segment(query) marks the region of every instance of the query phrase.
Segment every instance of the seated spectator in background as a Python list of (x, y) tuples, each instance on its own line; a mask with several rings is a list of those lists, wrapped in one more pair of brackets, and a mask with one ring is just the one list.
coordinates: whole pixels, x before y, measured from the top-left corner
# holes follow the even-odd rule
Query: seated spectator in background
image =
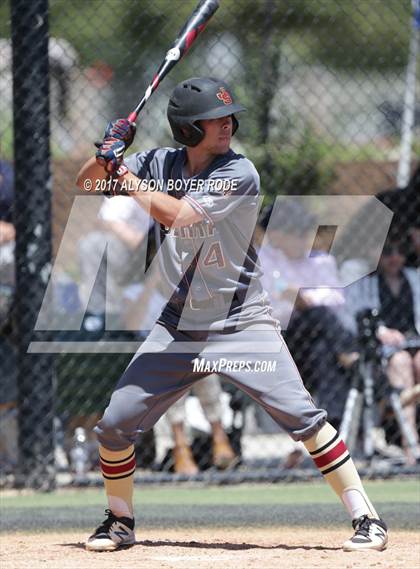
[[(132, 282), (141, 281), (143, 268), (135, 261), (140, 247), (148, 246), (146, 238), (150, 227), (150, 218), (134, 200), (119, 196), (112, 199), (105, 199), (98, 216), (98, 229), (81, 238), (78, 246), (80, 270), (81, 274), (80, 295), (84, 307), (89, 300), (88, 310), (84, 322), (85, 328), (90, 331), (96, 330), (104, 327), (105, 299), (107, 299), (107, 317), (113, 329), (121, 325), (122, 301), (123, 289)], [(90, 283), (95, 265), (93, 261), (98, 255), (98, 250), (102, 252), (104, 240), (112, 238), (113, 247), (107, 247), (107, 265), (101, 265), (92, 294), (87, 288), (86, 283)]]
[[(219, 469), (224, 470), (232, 467), (237, 463), (238, 459), (233, 450), (222, 424), (222, 389), (220, 381), (217, 375), (213, 374), (197, 382), (192, 388), (192, 392), (198, 399), (203, 410), (205, 416), (211, 427), (212, 445), (212, 464)], [(189, 394), (186, 394), (170, 408), (165, 415), (171, 426), (174, 442), (173, 455), (175, 472), (180, 474), (193, 475), (200, 471), (194, 459), (184, 426), (187, 420), (185, 403)]]
[[(126, 197), (114, 197), (110, 199), (104, 198), (96, 222), (96, 229), (82, 236), (77, 244), (77, 249), (80, 275), (78, 281), (79, 286), (70, 278), (70, 285), (76, 287), (77, 305), (80, 297), (82, 306), (87, 308), (83, 321), (82, 328), (93, 340), (102, 337), (107, 323), (110, 329), (124, 330), (124, 307), (123, 296), (125, 288), (131, 283), (139, 281), (145, 268), (135, 261), (140, 249), (147, 246), (147, 238), (150, 224), (149, 217), (135, 201)], [(81, 427), (87, 431), (90, 446), (97, 448), (97, 440), (93, 433), (93, 426), (98, 420), (101, 409), (105, 402), (103, 398), (109, 388), (108, 381), (114, 382), (112, 368), (107, 368), (108, 374), (100, 376), (101, 388), (96, 383), (84, 388), (90, 390), (90, 402), (80, 400), (78, 391), (78, 377), (71, 373), (74, 362), (68, 364), (70, 371), (66, 370), (62, 359), (59, 364), (57, 376), (57, 394), (58, 406), (65, 420), (66, 447), (70, 448), (76, 429)], [(97, 258), (102, 255), (104, 244), (110, 240), (113, 246), (106, 249), (106, 264), (102, 262), (96, 276)], [(72, 303), (70, 291), (66, 287), (62, 294), (58, 294), (60, 305)], [(112, 362), (117, 371), (124, 362), (123, 353)], [(95, 362), (95, 373), (99, 374), (98, 369), (103, 364)], [(106, 300), (108, 309), (107, 322), (105, 321)]]
[(0, 254), (1, 274), (0, 272), (1, 297), (0, 314), (4, 315), (8, 310), (12, 298), (15, 285), (15, 262), (14, 258), (15, 242), (15, 229), (12, 218), (14, 195), (14, 186), (13, 167), (7, 162), (0, 159)]
[(420, 264), (420, 177), (420, 165), (418, 165), (413, 174), (406, 188), (398, 188), (390, 191), (380, 192), (376, 197), (394, 213), (390, 230), (390, 234), (399, 236), (400, 246), (405, 254), (406, 260), (405, 264), (410, 267), (419, 268)]
[[(211, 427), (212, 445), (212, 464), (222, 470), (230, 468), (238, 462), (238, 458), (232, 448), (222, 424), (222, 389), (220, 380), (217, 375), (213, 374), (195, 383), (191, 391), (198, 399), (202, 408), (204, 415)], [(160, 290), (162, 280), (159, 275), (159, 270), (156, 268), (146, 275), (145, 283), (129, 285), (124, 294), (125, 310), (125, 327), (130, 330), (140, 330), (139, 336), (144, 338), (153, 326), (166, 302), (164, 297)], [(186, 400), (189, 394), (187, 393), (170, 407), (164, 416), (170, 425), (172, 433), (174, 445), (172, 452), (173, 456), (174, 471), (178, 474), (193, 475), (198, 473), (199, 469), (193, 455), (185, 429), (185, 425), (187, 421), (186, 410)]]
[[(375, 201), (370, 201), (356, 212), (342, 233), (338, 243), (338, 249), (346, 250), (346, 256), (339, 260), (340, 266), (340, 274), (343, 280), (350, 282), (359, 278), (360, 272), (370, 273), (376, 269), (377, 247), (382, 238), (374, 230), (376, 226), (380, 229), (382, 212), (376, 208)], [(406, 188), (397, 188), (380, 192), (374, 197), (393, 212), (392, 222), (389, 231), (389, 235), (398, 235), (404, 253), (406, 257), (406, 267), (420, 268), (420, 164), (416, 169)], [(363, 251), (359, 245), (353, 246), (353, 236), (362, 233), (363, 237)], [(372, 230), (366, 231), (368, 225)]]
[[(419, 164), (413, 175), (406, 190), (407, 193), (405, 201), (406, 208), (405, 209), (408, 227), (408, 241), (406, 265), (418, 269), (420, 268), (420, 183), (420, 166)], [(407, 216), (407, 212), (411, 213)], [(403, 217), (403, 213), (401, 213), (401, 217)]]
[(13, 224), (12, 215), (14, 195), (13, 182), (13, 167), (7, 162), (0, 159), (0, 359), (1, 363), (0, 416), (0, 472), (5, 473), (13, 470), (17, 463), (17, 440), (18, 436), (17, 423), (17, 362), (16, 349), (11, 340), (12, 331), (11, 311), (15, 287), (15, 228)]
[[(408, 266), (415, 268), (420, 269), (420, 214), (417, 219), (417, 223), (410, 228), (409, 233), (410, 241), (409, 247), (410, 263)], [(420, 188), (419, 191), (420, 194)]]
[(270, 297), (273, 308), (273, 316), (279, 320), (283, 328), (287, 327), (285, 338), (298, 367), (306, 386), (314, 392), (318, 404), (328, 411), (329, 420), (337, 429), (340, 423), (348, 389), (346, 368), (350, 367), (357, 359), (359, 355), (355, 352), (354, 337), (343, 326), (338, 315), (344, 308), (344, 298), (335, 260), (332, 256), (322, 251), (311, 251), (311, 244), (308, 240), (313, 233), (315, 220), (297, 200), (285, 200), (274, 214), (276, 218), (272, 219), (270, 210), (265, 211), (260, 223), (267, 229), (266, 239), (259, 253), (259, 258), (264, 274), (262, 282)]
[[(366, 309), (377, 309), (382, 325), (378, 328), (377, 337), (384, 346), (394, 347), (398, 349), (388, 360), (387, 373), (391, 386), (403, 390), (403, 397), (407, 398), (409, 394), (417, 391), (416, 385), (420, 385), (420, 350), (408, 350), (404, 348), (404, 344), (407, 339), (415, 337), (420, 338), (420, 288), (419, 269), (405, 267), (405, 248), (398, 238), (390, 236), (385, 244), (377, 272), (356, 282), (345, 289), (347, 303), (354, 316)], [(406, 419), (417, 436), (415, 404), (411, 403), (404, 408)], [(407, 455), (412, 459), (408, 450)]]
[(315, 218), (305, 210), (303, 206), (296, 200), (286, 200), (281, 202), (280, 206), (273, 214), (271, 207), (264, 210), (260, 223), (267, 231), (265, 240), (259, 254), (260, 261), (264, 272), (263, 282), (266, 290), (275, 301), (275, 314), (283, 328), (287, 328), (295, 306), (302, 309), (314, 306), (328, 306), (338, 310), (345, 302), (337, 267), (334, 257), (321, 250), (311, 250), (312, 243), (309, 241), (314, 232), (315, 226)]

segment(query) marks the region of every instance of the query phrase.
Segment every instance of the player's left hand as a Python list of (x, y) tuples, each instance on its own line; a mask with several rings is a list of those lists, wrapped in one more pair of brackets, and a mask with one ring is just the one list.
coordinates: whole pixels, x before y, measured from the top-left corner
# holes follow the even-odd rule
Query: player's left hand
[(111, 137), (116, 139), (121, 140), (125, 143), (125, 147), (127, 150), (132, 143), (134, 139), (136, 132), (136, 124), (124, 118), (109, 122), (105, 130), (104, 138), (108, 138)]
[(122, 163), (124, 154), (126, 147), (124, 142), (114, 137), (105, 137), (102, 143), (98, 146), (98, 150), (96, 153), (96, 162), (100, 165), (110, 174), (114, 174)]

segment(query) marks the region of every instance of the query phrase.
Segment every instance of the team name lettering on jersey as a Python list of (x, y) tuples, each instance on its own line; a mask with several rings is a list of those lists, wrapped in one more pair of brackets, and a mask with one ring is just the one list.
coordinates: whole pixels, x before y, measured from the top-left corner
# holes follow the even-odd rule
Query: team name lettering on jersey
[(170, 230), (171, 235), (178, 238), (185, 239), (202, 239), (208, 237), (213, 237), (215, 233), (214, 226), (208, 224), (202, 223), (196, 223), (192, 225), (180, 227)]

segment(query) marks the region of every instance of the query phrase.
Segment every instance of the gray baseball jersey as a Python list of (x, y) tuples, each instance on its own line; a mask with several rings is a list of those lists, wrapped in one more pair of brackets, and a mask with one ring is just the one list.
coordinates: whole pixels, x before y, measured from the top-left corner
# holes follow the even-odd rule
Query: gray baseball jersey
[(196, 176), (187, 178), (183, 171), (186, 160), (186, 149), (163, 148), (132, 155), (125, 162), (131, 171), (141, 179), (158, 182), (158, 189), (178, 199), (185, 199), (197, 211), (203, 215), (202, 222), (174, 229), (157, 226), (157, 240), (160, 246), (161, 273), (173, 294), (159, 321), (180, 326), (181, 313), (185, 329), (216, 329), (267, 321), (270, 317), (271, 310), (260, 282), (261, 271), (252, 239), (260, 204), (259, 187), (259, 176), (251, 161), (243, 156), (232, 151), (217, 157), (206, 170)]
[[(313, 435), (326, 422), (326, 412), (316, 407), (306, 389), (280, 333), (278, 323), (271, 317), (270, 308), (260, 283), (260, 270), (251, 240), (258, 212), (259, 178), (252, 162), (232, 151), (216, 158), (206, 171), (194, 178), (184, 178), (183, 171), (187, 151), (164, 148), (134, 155), (125, 160), (129, 169), (141, 179), (160, 183), (159, 189), (179, 199), (186, 199), (195, 209), (203, 214), (203, 222), (174, 230), (160, 227), (159, 236), (163, 274), (174, 291), (159, 319), (117, 384), (108, 407), (95, 430), (102, 445), (113, 450), (124, 450), (134, 441), (138, 433), (151, 428), (168, 408), (188, 391), (194, 382), (211, 373), (217, 373), (230, 380), (266, 409), (276, 422), (296, 440), (303, 440)], [(210, 180), (236, 180), (235, 186), (218, 186)]]

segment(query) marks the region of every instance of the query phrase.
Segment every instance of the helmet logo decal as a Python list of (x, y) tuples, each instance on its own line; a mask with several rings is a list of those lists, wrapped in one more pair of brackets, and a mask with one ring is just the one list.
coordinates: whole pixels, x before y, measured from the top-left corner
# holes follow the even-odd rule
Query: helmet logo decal
[(232, 99), (230, 95), (225, 89), (224, 87), (220, 87), (218, 92), (216, 96), (220, 100), (226, 105), (228, 105), (232, 104)]

